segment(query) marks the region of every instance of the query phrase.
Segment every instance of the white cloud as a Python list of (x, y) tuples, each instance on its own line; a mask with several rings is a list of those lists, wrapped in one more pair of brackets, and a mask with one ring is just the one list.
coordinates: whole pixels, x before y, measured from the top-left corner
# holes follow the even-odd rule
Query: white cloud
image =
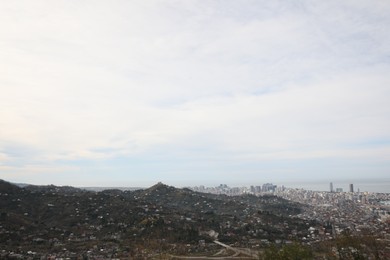
[[(211, 2), (206, 4), (200, 1), (117, 1), (113, 4), (102, 1), (87, 2), (49, 1), (21, 2), (6, 2), (0, 14), (0, 72), (0, 110), (0, 160), (25, 165), (34, 162), (85, 159), (101, 160), (118, 156), (150, 155), (150, 151), (161, 149), (173, 154), (190, 154), (183, 152), (199, 146), (208, 151), (204, 156), (212, 156), (215, 151), (226, 158), (281, 159), (285, 158), (340, 157), (388, 157), (387, 143), (384, 147), (366, 147), (368, 143), (380, 140), (388, 141), (390, 126), (388, 99), (390, 79), (387, 72), (389, 68), (390, 21), (387, 16), (390, 6), (381, 2), (364, 1), (311, 3), (279, 1), (265, 2)], [(23, 156), (12, 155), (7, 149), (12, 146), (28, 150)], [(354, 151), (345, 146), (355, 145)]]

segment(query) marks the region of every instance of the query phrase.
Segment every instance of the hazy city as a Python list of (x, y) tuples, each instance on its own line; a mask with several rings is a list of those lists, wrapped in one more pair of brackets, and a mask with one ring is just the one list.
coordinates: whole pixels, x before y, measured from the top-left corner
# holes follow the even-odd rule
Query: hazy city
[(125, 0), (35, 1), (22, 0), (0, 2), (0, 259), (327, 259), (390, 259), (390, 2), (383, 0), (308, 1), (266, 0)]

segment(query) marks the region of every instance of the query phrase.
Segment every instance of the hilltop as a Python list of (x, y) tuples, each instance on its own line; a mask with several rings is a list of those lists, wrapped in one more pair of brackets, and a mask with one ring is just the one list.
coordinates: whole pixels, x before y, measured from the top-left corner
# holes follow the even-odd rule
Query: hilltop
[(67, 256), (85, 254), (107, 257), (119, 256), (124, 257), (143, 255), (142, 247), (147, 252), (157, 250), (177, 254), (214, 250), (212, 246), (205, 246), (216, 238), (225, 243), (247, 243), (253, 239), (259, 244), (261, 240), (271, 242), (277, 239), (291, 239), (292, 235), (299, 237), (307, 235), (306, 222), (293, 216), (301, 211), (301, 205), (272, 196), (259, 197), (253, 196), (233, 196), (205, 194), (186, 189), (180, 189), (160, 183), (146, 189), (133, 191), (125, 191), (114, 189), (95, 192), (71, 187), (43, 186), (27, 186), (23, 188), (4, 181), (0, 181), (0, 205), (1, 213), (0, 242), (6, 252), (18, 250), (23, 253), (33, 250), (42, 255), (49, 253), (59, 256)]

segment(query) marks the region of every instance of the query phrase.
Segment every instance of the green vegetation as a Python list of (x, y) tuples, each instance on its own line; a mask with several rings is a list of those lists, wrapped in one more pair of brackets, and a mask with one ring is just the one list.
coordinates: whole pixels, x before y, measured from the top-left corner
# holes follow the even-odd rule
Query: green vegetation
[(261, 255), (259, 259), (266, 260), (298, 260), (313, 259), (313, 253), (310, 248), (304, 246), (297, 243), (292, 243), (292, 244), (282, 246), (282, 247), (278, 248), (277, 246), (273, 245), (265, 249), (263, 255)]

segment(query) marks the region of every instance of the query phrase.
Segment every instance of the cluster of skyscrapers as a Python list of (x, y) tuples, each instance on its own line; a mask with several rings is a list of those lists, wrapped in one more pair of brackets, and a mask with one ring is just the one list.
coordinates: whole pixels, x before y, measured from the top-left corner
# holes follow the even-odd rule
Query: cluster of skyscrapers
[[(341, 188), (337, 188), (334, 190), (333, 184), (334, 183), (330, 182), (330, 192), (343, 192), (343, 189)], [(354, 188), (353, 184), (349, 184), (349, 192), (353, 193), (354, 192)]]

